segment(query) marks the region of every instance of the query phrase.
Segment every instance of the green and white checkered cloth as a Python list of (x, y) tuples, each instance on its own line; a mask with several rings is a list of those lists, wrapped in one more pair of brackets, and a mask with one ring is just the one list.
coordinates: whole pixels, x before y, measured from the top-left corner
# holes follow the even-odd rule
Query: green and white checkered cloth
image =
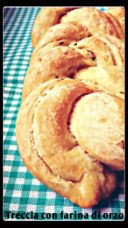
[[(87, 209), (83, 209), (57, 194), (48, 188), (31, 175), (31, 173), (27, 170), (20, 157), (16, 141), (15, 131), (15, 127), (17, 115), (21, 103), (21, 99), (23, 84), (23, 80), (27, 70), (32, 50), (31, 41), (31, 32), (35, 18), (41, 7), (26, 7), (10, 8), (6, 7), (4, 10), (4, 31), (3, 62), (4, 66), (3, 79), (3, 96), (4, 100), (3, 113), (3, 132), (4, 142), (3, 149), (4, 147), (3, 162), (3, 216), (4, 220), (9, 220), (7, 217), (7, 212), (28, 212), (32, 211), (39, 214), (43, 212), (48, 213), (57, 213), (57, 220), (60, 220), (60, 212), (63, 211), (66, 213), (88, 213), (89, 217), (88, 220), (92, 220), (91, 215), (96, 209), (102, 213), (124, 213), (124, 180), (123, 182), (124, 175), (119, 173), (118, 178), (118, 188), (107, 201), (103, 200), (95, 207)], [(50, 220), (48, 217), (42, 220)], [(16, 218), (11, 220), (17, 220)], [(69, 220), (75, 220), (74, 218)]]

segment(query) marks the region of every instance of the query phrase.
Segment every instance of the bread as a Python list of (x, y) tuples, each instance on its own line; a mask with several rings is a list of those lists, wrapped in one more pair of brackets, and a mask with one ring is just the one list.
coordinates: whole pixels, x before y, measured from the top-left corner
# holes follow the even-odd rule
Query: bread
[(87, 87), (95, 91), (97, 90), (104, 91), (108, 93), (119, 97), (123, 99), (124, 99), (125, 90), (124, 85), (124, 70), (117, 66), (96, 66), (94, 67), (90, 67), (79, 70), (75, 75), (74, 78), (79, 80), (86, 84)]
[[(60, 23), (53, 26), (48, 29), (42, 38), (41, 38), (33, 51), (31, 59), (33, 58), (34, 60), (34, 55), (43, 47), (52, 42), (56, 42), (59, 45), (66, 45), (72, 42), (73, 41), (77, 41), (82, 39), (86, 37), (89, 37), (90, 35), (87, 29), (80, 24), (76, 22), (68, 23), (64, 24)], [(66, 39), (66, 43), (64, 42)], [(55, 41), (59, 41), (58, 43)]]
[(82, 54), (86, 53), (86, 50), (89, 50), (95, 54), (95, 57), (98, 65), (100, 64), (108, 66), (111, 65), (116, 65), (120, 67), (123, 67), (124, 65), (124, 48), (123, 41), (120, 40), (113, 36), (108, 35), (100, 36), (96, 36), (98, 35), (83, 39), (77, 42), (74, 42), (69, 45), (70, 47), (74, 48)]
[(64, 23), (75, 21), (79, 22), (80, 23), (84, 26), (88, 28), (88, 30), (91, 34), (92, 35), (98, 34), (99, 35), (107, 34), (115, 36), (120, 39), (123, 39), (123, 33), (122, 28), (118, 20), (113, 15), (113, 19), (110, 15), (95, 8), (89, 7), (81, 7), (83, 8), (73, 10), (73, 11), (68, 12), (65, 16), (61, 18), (61, 22)]
[(35, 20), (34, 25), (32, 31), (32, 45), (34, 48), (40, 38), (44, 35), (47, 30), (47, 29), (56, 24), (59, 23), (61, 17), (67, 12), (74, 9), (76, 7), (42, 7), (42, 8), (39, 13)]
[[(75, 23), (71, 22), (73, 23), (61, 24), (60, 24), (53, 26), (49, 29), (47, 31), (43, 37), (38, 43), (35, 48), (32, 54), (30, 64), (35, 60), (35, 56), (38, 56), (38, 52), (43, 49), (45, 48), (46, 50), (46, 44), (49, 48), (49, 45), (47, 44), (53, 43), (54, 46), (65, 45), (70, 45), (71, 42), (75, 41), (84, 40), (79, 43), (81, 43), (85, 42), (86, 43), (88, 48), (91, 49), (94, 47), (99, 50), (101, 46), (101, 51), (106, 48), (110, 48), (111, 50), (110, 49), (111, 53), (113, 49), (118, 48), (118, 51), (122, 51), (123, 52), (124, 48), (124, 46), (123, 41), (120, 40), (113, 36), (108, 35), (104, 35), (100, 36), (97, 35), (90, 37), (90, 35), (84, 27), (78, 23)], [(90, 45), (89, 46), (90, 43), (91, 42), (95, 43)], [(124, 53), (121, 54), (123, 54), (123, 59), (124, 57)], [(89, 37), (88, 40), (87, 37)], [(108, 46), (108, 47), (104, 47), (106, 46)]]
[(33, 64), (32, 63), (28, 69), (27, 74), (24, 81), (23, 94), (23, 100), (25, 99), (32, 90), (34, 88), (39, 84), (53, 78), (57, 78), (72, 77), (72, 76), (76, 71), (84, 66), (94, 65), (93, 61), (90, 56), (90, 54), (86, 59), (78, 52), (71, 48), (66, 46), (61, 46), (63, 47), (55, 47), (48, 49), (48, 51), (42, 54), (42, 57), (39, 57)]
[[(65, 40), (64, 45), (62, 41), (51, 40), (51, 42), (43, 46), (39, 45), (39, 49), (37, 44), (37, 50), (32, 55), (29, 67), (24, 81), (23, 94), (23, 101), (34, 88), (40, 83), (44, 82), (50, 79), (58, 77), (59, 78), (70, 77), (75, 78), (75, 74), (81, 70), (81, 69), (85, 69), (93, 66), (97, 66), (101, 65), (106, 66), (110, 66), (114, 65), (119, 67), (119, 72), (115, 78), (121, 78), (121, 72), (120, 68), (122, 68), (124, 64), (124, 49), (123, 42), (117, 38), (112, 36), (106, 35), (100, 37), (96, 36), (89, 37), (76, 42), (71, 40), (67, 46), (65, 46), (66, 41), (66, 30), (65, 33)], [(109, 84), (113, 84), (113, 80), (111, 77), (107, 77), (110, 82)], [(120, 82), (113, 86), (117, 88), (118, 91)], [(123, 80), (121, 84), (122, 92), (124, 92)], [(46, 40), (47, 34), (44, 37), (45, 42)], [(39, 42), (43, 43), (43, 39)], [(110, 73), (108, 71), (108, 76)], [(67, 34), (69, 33), (67, 30)], [(53, 37), (55, 36), (50, 36)]]
[(108, 165), (114, 169), (120, 170), (124, 170), (124, 103), (122, 99), (113, 96), (99, 91), (87, 96), (82, 97), (77, 104), (72, 115), (71, 120), (71, 131), (75, 137), (77, 141), (82, 148), (95, 158), (103, 163)]
[(19, 150), (22, 158), (27, 167), (32, 173), (36, 177), (43, 183), (52, 189), (73, 202), (84, 208), (91, 207), (98, 203), (100, 199), (108, 197), (115, 188), (116, 184), (116, 177), (114, 173), (87, 154), (75, 139), (70, 130), (70, 117), (72, 114), (74, 105), (80, 97), (84, 95), (84, 97), (89, 96), (92, 91), (87, 88), (84, 84), (76, 80), (70, 79), (59, 80), (53, 79), (36, 87), (22, 104), (18, 115), (16, 127), (16, 134)]
[[(45, 7), (40, 11), (35, 21), (32, 32), (32, 46), (35, 47), (40, 39), (44, 36), (45, 32), (52, 26), (59, 23), (65, 23), (74, 22), (79, 23), (87, 29), (91, 36), (97, 34), (102, 35), (107, 34), (115, 36), (118, 38), (123, 39), (124, 36), (122, 27), (120, 23), (116, 17), (111, 14), (103, 12), (95, 8), (91, 7), (82, 7), (77, 9), (69, 7)], [(86, 38), (86, 33), (85, 36)]]
[(124, 160), (124, 107), (125, 93), (124, 66), (125, 62), (124, 47), (124, 29), (119, 18), (122, 13), (122, 8), (117, 12), (108, 11), (104, 12), (92, 7), (43, 7), (35, 20), (32, 32), (32, 44), (34, 48), (30, 59), (30, 63), (24, 81), (22, 97), (22, 104), (19, 111), (16, 124), (16, 135), (19, 151), (23, 161), (31, 173), (44, 184), (55, 191), (83, 208), (93, 207), (102, 199), (109, 197), (116, 187), (117, 183), (116, 172), (125, 169)]
[(125, 22), (125, 8), (123, 7), (109, 7), (108, 12), (109, 13), (114, 16), (118, 19), (122, 27), (122, 28), (124, 32)]

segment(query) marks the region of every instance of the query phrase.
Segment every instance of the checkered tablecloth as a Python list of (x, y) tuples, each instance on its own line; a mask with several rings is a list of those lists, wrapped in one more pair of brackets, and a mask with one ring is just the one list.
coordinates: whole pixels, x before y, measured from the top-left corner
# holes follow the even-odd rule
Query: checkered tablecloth
[[(89, 217), (88, 220), (91, 220), (91, 214), (96, 210), (101, 212), (99, 213), (124, 213), (124, 187), (123, 174), (119, 172), (118, 179), (118, 187), (109, 200), (105, 201), (106, 200), (101, 201), (97, 206), (87, 209), (82, 209), (78, 206), (74, 204), (67, 199), (62, 197), (51, 190), (34, 178), (24, 165), (20, 157), (16, 142), (15, 127), (17, 115), (21, 102), (21, 97), (23, 85), (23, 80), (27, 70), (32, 50), (31, 41), (31, 33), (34, 20), (40, 9), (40, 7), (9, 8), (5, 7), (4, 10), (4, 24), (3, 36), (4, 40), (3, 53), (3, 93), (4, 102), (3, 111), (3, 133), (4, 140), (3, 149), (3, 214), (4, 220), (7, 220), (7, 212), (28, 212), (32, 211), (39, 214), (43, 212), (48, 213), (57, 213), (57, 219), (60, 220), (60, 212), (63, 211), (66, 213), (88, 213)], [(46, 218), (43, 220), (50, 220), (50, 218)], [(69, 220), (76, 220), (73, 218)], [(16, 218), (12, 219), (16, 221)]]

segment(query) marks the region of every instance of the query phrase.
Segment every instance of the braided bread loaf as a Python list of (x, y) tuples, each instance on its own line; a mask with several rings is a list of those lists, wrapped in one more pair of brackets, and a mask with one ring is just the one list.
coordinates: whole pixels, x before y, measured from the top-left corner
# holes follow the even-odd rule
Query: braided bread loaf
[(92, 7), (78, 8), (69, 8), (65, 7), (49, 8), (45, 7), (40, 12), (35, 21), (32, 33), (32, 43), (35, 48), (32, 54), (29, 67), (24, 82), (22, 102), (17, 118), (16, 129), (17, 142), (21, 156), (24, 162), (33, 175), (46, 185), (81, 207), (91, 207), (98, 203), (101, 199), (109, 196), (116, 186), (116, 174), (114, 170), (124, 170), (124, 60), (124, 53), (123, 30), (118, 19), (110, 13), (102, 12)]

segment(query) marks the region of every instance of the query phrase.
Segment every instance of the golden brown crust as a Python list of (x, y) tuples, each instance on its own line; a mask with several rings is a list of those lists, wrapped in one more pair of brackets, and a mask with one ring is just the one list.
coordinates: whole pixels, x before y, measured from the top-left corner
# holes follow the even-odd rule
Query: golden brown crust
[(79, 145), (93, 157), (116, 170), (120, 170), (124, 169), (124, 102), (121, 98), (110, 95), (103, 92), (96, 92), (86, 96), (82, 97), (76, 105), (70, 121), (71, 123), (71, 131), (79, 143)]
[(123, 7), (109, 7), (108, 12), (109, 13), (114, 16), (118, 19), (122, 27), (122, 28), (124, 32), (124, 28), (125, 16), (125, 8)]
[[(95, 8), (91, 7), (84, 7), (76, 9), (74, 8), (76, 7), (46, 7), (41, 10), (36, 18), (33, 28), (32, 33), (32, 46), (35, 47), (38, 42), (45, 34), (50, 27), (59, 23), (62, 25), (62, 23), (67, 23), (71, 22), (80, 23), (88, 31), (90, 35), (94, 35), (97, 34), (102, 35), (107, 34), (115, 36), (120, 39), (123, 39), (124, 35), (123, 33), (124, 29), (121, 24), (122, 24), (122, 18), (124, 18), (120, 16), (121, 19), (119, 23), (118, 17), (114, 16), (114, 14), (103, 12)], [(85, 36), (86, 38), (86, 33)]]
[[(95, 53), (96, 57), (99, 56), (100, 58), (100, 63), (103, 63), (108, 65), (112, 64), (117, 65), (123, 65), (124, 63), (124, 48), (123, 41), (120, 40), (113, 36), (108, 35), (100, 36), (97, 35), (92, 37), (86, 38), (77, 43), (75, 42), (83, 38), (85, 33), (88, 35), (85, 29), (85, 32), (80, 25), (78, 23), (77, 26), (71, 23), (70, 28), (72, 29), (69, 29), (69, 24), (63, 25), (60, 24), (52, 27), (48, 30), (43, 39), (41, 39), (34, 51), (33, 51), (31, 59), (30, 64), (35, 61), (35, 59), (39, 56), (41, 56), (41, 50), (50, 48), (52, 45), (55, 46), (61, 45), (65, 46), (66, 45), (70, 45), (71, 41), (75, 39), (74, 45), (75, 43), (76, 47), (81, 47), (78, 49), (80, 52), (85, 51), (82, 49), (89, 49)], [(84, 32), (80, 32), (82, 28)], [(47, 43), (48, 47), (45, 47)], [(77, 35), (75, 35), (73, 36), (73, 33)], [(79, 36), (77, 33), (78, 32)]]
[(32, 32), (32, 46), (35, 47), (38, 41), (45, 33), (48, 29), (49, 28), (54, 25), (58, 23), (59, 23), (61, 17), (67, 12), (75, 8), (76, 7), (43, 7), (40, 11), (35, 20)]
[(84, 51), (85, 53), (87, 49), (88, 50), (92, 51), (95, 55), (97, 63), (97, 65), (101, 64), (105, 66), (114, 65), (116, 65), (122, 67), (124, 66), (124, 48), (123, 41), (122, 41), (117, 38), (113, 36), (108, 35), (100, 36), (96, 35), (88, 38), (86, 38), (77, 42), (72, 42), (69, 46), (76, 49), (78, 51), (84, 56)]
[(74, 78), (77, 79), (78, 79), (84, 83), (91, 89), (95, 91), (98, 90), (104, 91), (111, 94), (119, 97), (124, 99), (125, 90), (124, 85), (124, 70), (119, 67), (115, 66), (106, 66), (108, 67), (102, 66), (97, 66), (95, 67), (91, 67), (80, 70), (75, 74)]
[[(58, 78), (70, 77), (75, 78), (75, 73), (82, 68), (86, 68), (92, 66), (109, 66), (116, 65), (122, 68), (124, 64), (124, 52), (123, 41), (122, 41), (115, 37), (109, 35), (88, 37), (79, 41), (70, 42), (73, 40), (69, 40), (68, 34), (71, 34), (67, 28), (69, 28), (64, 26), (65, 33), (64, 38), (68, 37), (68, 40), (54, 41), (51, 37), (51, 42), (46, 45), (37, 48), (37, 51), (33, 53), (28, 71), (24, 81), (23, 94), (23, 101), (34, 88), (40, 83), (44, 82), (52, 78), (60, 77)], [(113, 81), (109, 77), (110, 84), (113, 84)], [(117, 87), (118, 94), (120, 87), (118, 88), (120, 81)], [(43, 44), (43, 38), (40, 43)], [(123, 87), (123, 80), (121, 85)], [(125, 90), (121, 90), (122, 93)], [(64, 46), (67, 44), (69, 46)], [(82, 33), (81, 32), (80, 37)], [(55, 37), (55, 35), (52, 36)], [(45, 38), (44, 41), (45, 44)], [(66, 33), (67, 30), (67, 35)], [(75, 36), (78, 37), (80, 36)]]
[(90, 58), (90, 52), (89, 55), (86, 51), (86, 57), (83, 57), (80, 53), (69, 47), (63, 46), (61, 47), (55, 47), (51, 48), (45, 52), (45, 53), (41, 58), (39, 57), (35, 63), (31, 65), (30, 66), (27, 72), (27, 74), (24, 81), (23, 94), (23, 100), (25, 99), (32, 90), (34, 88), (39, 84), (53, 78), (59, 78), (72, 77), (77, 70), (85, 66), (91, 66), (95, 65), (95, 63), (92, 58), (92, 55)]
[(89, 7), (83, 7), (85, 8), (76, 9), (67, 13), (63, 18), (62, 16), (61, 22), (64, 23), (75, 21), (79, 22), (80, 23), (88, 29), (89, 33), (93, 34), (91, 35), (99, 34), (97, 35), (102, 35), (107, 34), (115, 36), (118, 38), (123, 39), (123, 33), (122, 28), (116, 18), (115, 19), (114, 15), (111, 21), (111, 17), (104, 12), (102, 12), (99, 10), (95, 8)]
[(116, 65), (120, 67), (124, 67), (124, 44), (122, 40), (116, 38), (116, 37), (108, 35), (106, 35), (99, 38), (102, 40), (104, 41), (102, 42), (106, 42), (105, 43), (109, 48), (111, 51), (112, 57), (113, 55), (113, 61), (114, 59), (115, 65)]
[(118, 18), (126, 16), (125, 15), (125, 8), (123, 7), (109, 7), (108, 12), (112, 14), (113, 15)]
[(123, 40), (124, 36), (124, 29), (123, 29), (121, 24), (119, 20), (115, 17), (113, 17), (115, 16), (109, 13), (104, 14), (107, 16), (113, 25), (113, 29), (115, 30), (116, 34), (116, 36), (114, 37), (116, 37)]
[(94, 206), (102, 199), (110, 196), (116, 186), (116, 176), (114, 170), (124, 170), (124, 80), (124, 64), (125, 58), (124, 54), (123, 31), (124, 27), (121, 26), (121, 20), (124, 19), (123, 10), (116, 12), (117, 16), (110, 12), (104, 12), (92, 7), (85, 7), (74, 9), (77, 7), (44, 7), (38, 15), (35, 21), (32, 33), (32, 43), (35, 48), (32, 54), (29, 67), (24, 81), (23, 94), (23, 101), (18, 114), (16, 125), (16, 134), (19, 150), (22, 158), (25, 164), (32, 174), (43, 183), (58, 193), (67, 198), (81, 207), (86, 208)]
[(37, 87), (27, 98), (22, 104), (18, 115), (16, 127), (16, 135), (19, 149), (23, 160), (28, 168), (40, 181), (60, 194), (64, 196), (81, 207), (91, 207), (98, 203), (100, 199), (108, 197), (114, 189), (116, 184), (116, 178), (113, 172), (109, 170), (89, 156), (77, 143), (69, 130), (68, 124), (68, 120), (71, 114), (74, 102), (83, 95), (90, 94), (92, 91), (88, 89), (84, 84), (76, 80), (70, 79), (61, 80), (61, 81), (53, 79)]
[(82, 25), (77, 22), (73, 22), (75, 23), (58, 24), (51, 27), (47, 30), (42, 39), (40, 39), (40, 40), (36, 46), (33, 52), (31, 57), (31, 61), (41, 48), (48, 44), (52, 42), (60, 41), (62, 44), (63, 40), (68, 40), (70, 44), (71, 41), (77, 41), (89, 36), (90, 35), (86, 28), (82, 26)]

